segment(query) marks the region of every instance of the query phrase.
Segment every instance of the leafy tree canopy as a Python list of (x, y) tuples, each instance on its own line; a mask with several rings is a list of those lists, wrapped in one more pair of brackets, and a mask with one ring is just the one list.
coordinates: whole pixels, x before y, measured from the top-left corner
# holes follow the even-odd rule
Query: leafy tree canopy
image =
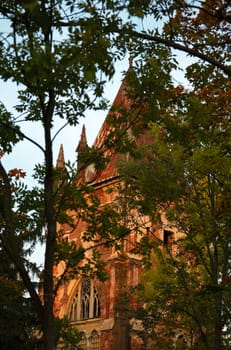
[[(142, 104), (143, 108), (139, 114), (139, 132), (147, 127), (153, 139), (147, 146), (139, 149), (135, 154), (140, 156), (122, 164), (120, 170), (127, 184), (126, 189), (127, 200), (156, 225), (148, 227), (150, 236), (144, 235), (135, 252), (143, 252), (145, 263), (154, 251), (154, 269), (144, 275), (143, 285), (139, 297), (145, 306), (143, 318), (146, 325), (144, 337), (152, 337), (156, 346), (169, 339), (166, 348), (174, 347), (177, 334), (195, 334), (199, 337), (184, 345), (190, 348), (199, 346), (198, 339), (202, 349), (224, 349), (229, 347), (230, 309), (229, 297), (230, 291), (230, 218), (229, 212), (230, 202), (230, 92), (230, 38), (230, 5), (228, 1), (221, 2), (199, 1), (153, 1), (138, 9), (136, 1), (130, 13), (144, 18), (148, 15), (161, 21), (163, 25), (162, 30), (136, 32), (135, 37), (144, 39), (144, 43), (134, 47), (134, 52), (141, 52), (134, 64), (134, 72), (130, 80), (131, 86), (129, 92), (135, 100), (135, 107)], [(180, 49), (196, 59), (186, 69), (186, 77), (190, 84), (186, 88), (173, 82), (171, 70), (177, 64), (170, 49)], [(163, 248), (154, 228), (163, 223), (163, 211), (171, 229), (183, 233), (179, 240), (173, 235), (173, 247)]]
[[(88, 108), (96, 109), (105, 108), (106, 102), (102, 96), (105, 81), (114, 75), (114, 62), (124, 55), (123, 40), (120, 45), (113, 45), (121, 35), (112, 31), (112, 23), (115, 29), (120, 27), (121, 21), (112, 11), (104, 9), (104, 3), (98, 2), (93, 3), (80, 1), (39, 1), (33, 0), (17, 1), (2, 1), (0, 5), (1, 19), (4, 23), (6, 31), (0, 33), (0, 76), (3, 81), (14, 81), (18, 86), (18, 102), (15, 115), (9, 114), (2, 105), (0, 111), (1, 150), (0, 179), (1, 196), (0, 201), (1, 240), (3, 247), (12, 260), (30, 294), (43, 332), (45, 349), (54, 349), (57, 341), (58, 327), (53, 313), (54, 293), (61, 282), (54, 285), (53, 274), (53, 265), (65, 256), (68, 272), (85, 256), (82, 247), (77, 252), (73, 245), (62, 242), (61, 232), (57, 232), (57, 222), (74, 224), (66, 215), (67, 203), (73, 208), (86, 206), (83, 196), (89, 189), (72, 186), (68, 187), (75, 175), (73, 172), (68, 179), (67, 171), (54, 170), (53, 153), (53, 144), (56, 136), (66, 124), (77, 125), (80, 118)], [(24, 171), (20, 169), (6, 170), (4, 166), (4, 154), (12, 151), (15, 144), (22, 139), (27, 140), (39, 149), (44, 157), (44, 164), (37, 165), (34, 176), (39, 185), (29, 190), (23, 182)], [(37, 271), (27, 258), (39, 239), (45, 242), (46, 247), (44, 260), (43, 285), (43, 302), (29, 275), (30, 270)], [(21, 127), (22, 121), (36, 123), (43, 131), (43, 137), (39, 143)], [(57, 131), (53, 131), (60, 118), (64, 125)], [(68, 276), (64, 272), (63, 281)], [(59, 235), (60, 242), (56, 242)]]
[[(2, 105), (0, 111), (0, 130), (1, 154), (11, 152), (15, 143), (25, 138), (39, 148), (44, 156), (44, 165), (37, 166), (35, 175), (40, 185), (29, 191), (20, 181), (24, 174), (23, 170), (15, 169), (8, 173), (3, 165), (4, 157), (0, 162), (1, 190), (0, 206), (1, 238), (4, 249), (13, 261), (32, 299), (43, 331), (46, 350), (54, 350), (57, 337), (57, 327), (53, 313), (54, 292), (53, 265), (68, 252), (67, 267), (71, 268), (83, 258), (82, 248), (72, 257), (73, 246), (63, 242), (57, 243), (57, 221), (74, 225), (66, 216), (67, 203), (71, 203), (71, 209), (88, 207), (83, 195), (91, 190), (83, 186), (76, 189), (65, 171), (54, 170), (53, 157), (54, 127), (60, 118), (65, 124), (76, 125), (87, 108), (99, 109), (106, 106), (103, 96), (104, 82), (113, 76), (115, 61), (123, 56), (128, 48), (134, 60), (134, 69), (129, 78), (130, 82), (129, 96), (134, 101), (127, 122), (133, 126), (132, 130), (134, 135), (148, 127), (155, 142), (144, 149), (132, 151), (137, 163), (129, 162), (120, 170), (129, 184), (126, 189), (133, 189), (131, 204), (158, 222), (157, 208), (163, 207), (170, 222), (186, 234), (181, 246), (187, 251), (192, 251), (204, 284), (208, 285), (215, 307), (211, 317), (211, 328), (204, 344), (215, 344), (213, 349), (221, 349), (223, 327), (227, 326), (228, 312), (225, 301), (226, 291), (229, 287), (229, 253), (230, 245), (228, 232), (230, 223), (228, 215), (230, 202), (230, 1), (224, 1), (114, 1), (26, 0), (3, 0), (0, 5), (0, 13), (9, 29), (0, 35), (0, 77), (5, 81), (12, 81), (19, 85), (17, 115), (10, 115)], [(24, 241), (30, 242), (31, 249), (38, 237), (44, 239), (46, 244), (43, 284), (43, 304), (28, 274), (31, 263), (25, 261)], [(191, 87), (187, 90), (174, 83), (171, 74), (178, 66), (174, 50), (181, 50), (196, 60), (185, 72)], [(18, 122), (23, 118), (27, 122), (36, 122), (43, 130), (43, 140), (38, 143), (20, 128)], [(101, 212), (96, 218), (105, 221), (114, 228), (119, 216), (106, 207), (109, 217)], [(125, 147), (135, 145), (128, 137), (125, 144), (119, 143), (119, 150), (126, 151)], [(119, 238), (128, 232), (123, 225), (114, 231)], [(98, 209), (98, 201), (92, 197), (89, 213)], [(104, 224), (104, 234), (111, 239), (111, 230)], [(96, 229), (99, 221), (95, 220), (90, 227)], [(44, 235), (44, 223), (47, 227)]]

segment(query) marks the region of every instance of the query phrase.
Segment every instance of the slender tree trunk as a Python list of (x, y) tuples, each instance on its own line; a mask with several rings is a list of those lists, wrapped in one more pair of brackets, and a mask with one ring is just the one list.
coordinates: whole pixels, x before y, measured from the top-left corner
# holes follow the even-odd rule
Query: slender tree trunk
[(47, 227), (46, 248), (45, 255), (44, 278), (44, 286), (43, 290), (44, 296), (44, 309), (43, 330), (44, 336), (45, 350), (55, 350), (56, 336), (55, 321), (53, 313), (53, 302), (54, 298), (53, 293), (53, 276), (54, 254), (56, 234), (56, 227), (54, 210), (53, 201), (53, 191), (52, 172), (48, 172), (46, 175), (45, 186), (45, 214), (47, 221)]
[(222, 321), (221, 317), (222, 311), (222, 292), (218, 292), (217, 294), (218, 294), (216, 298), (215, 299), (215, 331), (214, 338), (215, 336), (214, 343), (214, 349), (217, 350), (221, 350), (222, 348)]
[(53, 276), (54, 256), (56, 240), (56, 219), (54, 205), (54, 200), (53, 189), (54, 185), (53, 168), (53, 156), (51, 134), (51, 126), (54, 107), (54, 94), (51, 90), (49, 96), (49, 101), (46, 107), (44, 118), (45, 146), (45, 181), (44, 186), (45, 192), (44, 194), (45, 216), (47, 223), (46, 248), (45, 254), (44, 277), (44, 287), (43, 291), (44, 295), (44, 317), (43, 322), (44, 344), (45, 350), (54, 350), (56, 347), (56, 336), (57, 338), (55, 320), (53, 310), (54, 303), (53, 286)]
[(211, 261), (212, 281), (213, 284), (216, 288), (214, 295), (214, 339), (213, 344), (214, 350), (222, 350), (222, 291), (220, 290), (219, 279), (219, 250), (217, 241), (216, 237), (220, 236), (219, 235), (219, 231), (216, 222), (215, 217), (216, 207), (215, 202), (216, 204), (216, 194), (214, 191), (214, 179), (208, 174), (208, 190), (210, 202), (211, 212), (212, 224), (212, 228), (214, 237), (213, 244), (213, 253)]
[(218, 262), (218, 248), (216, 244), (216, 242), (214, 242), (214, 253), (213, 258), (214, 256), (213, 273), (213, 281), (214, 287), (215, 285), (217, 289), (214, 294), (214, 350), (221, 350), (222, 348), (222, 313), (222, 291), (218, 289), (220, 288), (219, 283)]

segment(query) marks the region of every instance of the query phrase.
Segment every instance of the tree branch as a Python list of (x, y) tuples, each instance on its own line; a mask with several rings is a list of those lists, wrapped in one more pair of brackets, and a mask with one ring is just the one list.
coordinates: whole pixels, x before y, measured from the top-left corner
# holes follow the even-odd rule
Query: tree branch
[(34, 140), (27, 136), (21, 131), (20, 130), (16, 130), (14, 127), (9, 124), (6, 123), (2, 121), (0, 121), (0, 125), (1, 125), (6, 128), (12, 130), (17, 134), (23, 138), (24, 139), (30, 142), (40, 149), (44, 154), (45, 152), (45, 151), (43, 147), (38, 143)]
[(138, 38), (162, 44), (175, 49), (189, 54), (194, 57), (196, 57), (201, 59), (205, 62), (209, 63), (223, 71), (228, 77), (231, 77), (231, 68), (223, 64), (219, 61), (196, 50), (196, 49), (185, 46), (178, 43), (162, 37), (155, 35), (153, 35), (142, 32), (131, 31), (131, 35)]

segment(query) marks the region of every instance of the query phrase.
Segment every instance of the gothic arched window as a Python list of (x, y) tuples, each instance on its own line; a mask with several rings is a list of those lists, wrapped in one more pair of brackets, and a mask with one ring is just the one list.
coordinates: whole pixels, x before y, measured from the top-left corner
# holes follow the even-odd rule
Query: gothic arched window
[(73, 321), (78, 319), (78, 291), (77, 291), (72, 301), (72, 302), (69, 312), (69, 317), (70, 321)]
[(81, 350), (87, 350), (87, 338), (84, 332), (81, 332), (81, 339), (79, 343), (79, 348), (80, 346)]
[(93, 296), (93, 318), (95, 318), (100, 317), (101, 309), (99, 297), (95, 286), (94, 285)]
[(80, 319), (86, 319), (90, 318), (90, 307), (91, 289), (91, 282), (90, 278), (85, 278), (82, 280), (81, 289), (81, 310)]
[(94, 330), (95, 331), (92, 331), (90, 339), (90, 350), (99, 350), (100, 346), (100, 340), (98, 332)]
[(69, 316), (70, 321), (74, 322), (88, 319), (93, 318), (99, 318), (101, 314), (101, 308), (99, 296), (96, 288), (92, 280), (89, 277), (82, 279), (74, 296), (71, 305), (69, 309), (69, 313), (68, 318)]

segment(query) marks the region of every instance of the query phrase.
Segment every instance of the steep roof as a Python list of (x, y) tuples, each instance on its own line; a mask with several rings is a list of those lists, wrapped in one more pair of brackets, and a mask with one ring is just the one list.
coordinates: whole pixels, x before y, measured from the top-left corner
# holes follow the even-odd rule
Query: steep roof
[[(111, 129), (111, 127), (108, 122), (109, 116), (111, 116), (113, 107), (118, 106), (123, 106), (128, 109), (130, 102), (127, 96), (127, 90), (126, 77), (122, 82), (122, 83), (114, 100), (112, 104), (111, 110), (108, 113), (94, 142), (93, 146), (97, 148), (101, 147), (108, 134)], [(116, 112), (112, 114), (116, 117)]]
[(94, 184), (109, 180), (113, 178), (118, 176), (117, 167), (118, 162), (119, 158), (119, 154), (117, 154), (114, 147), (108, 148), (105, 147), (105, 143), (111, 131), (113, 131), (113, 127), (109, 121), (110, 118), (114, 118), (118, 119), (119, 113), (117, 112), (112, 112), (113, 108), (117, 106), (128, 108), (129, 106), (129, 100), (127, 96), (126, 89), (127, 89), (126, 82), (126, 77), (122, 82), (122, 83), (114, 100), (111, 109), (108, 113), (92, 146), (98, 149), (101, 149), (105, 157), (109, 160), (105, 167), (102, 171), (97, 171), (96, 175), (94, 179)]
[[(127, 111), (131, 110), (131, 106), (133, 105), (132, 100), (128, 98), (128, 89), (127, 78), (129, 73), (133, 71), (131, 60), (130, 65), (128, 70), (123, 80), (116, 96), (112, 104), (112, 106), (106, 117), (96, 138), (92, 146), (103, 152), (104, 157), (108, 159), (106, 165), (103, 170), (98, 170), (96, 171), (93, 164), (90, 164), (85, 170), (85, 181), (90, 184), (95, 185), (105, 182), (109, 181), (118, 177), (117, 167), (119, 159), (121, 156), (112, 145), (109, 149), (105, 144), (109, 135), (115, 128), (110, 121), (116, 121), (116, 128), (120, 128), (125, 130), (126, 126), (124, 120), (120, 122), (120, 118), (121, 114), (119, 110), (121, 108)], [(135, 143), (140, 144), (144, 144), (148, 139), (145, 133), (139, 137), (139, 139), (135, 140)], [(83, 140), (85, 145), (86, 134), (84, 126), (84, 135), (82, 131), (82, 133), (80, 142), (77, 151), (81, 151), (80, 146), (83, 142)], [(137, 113), (140, 114), (139, 110)]]

